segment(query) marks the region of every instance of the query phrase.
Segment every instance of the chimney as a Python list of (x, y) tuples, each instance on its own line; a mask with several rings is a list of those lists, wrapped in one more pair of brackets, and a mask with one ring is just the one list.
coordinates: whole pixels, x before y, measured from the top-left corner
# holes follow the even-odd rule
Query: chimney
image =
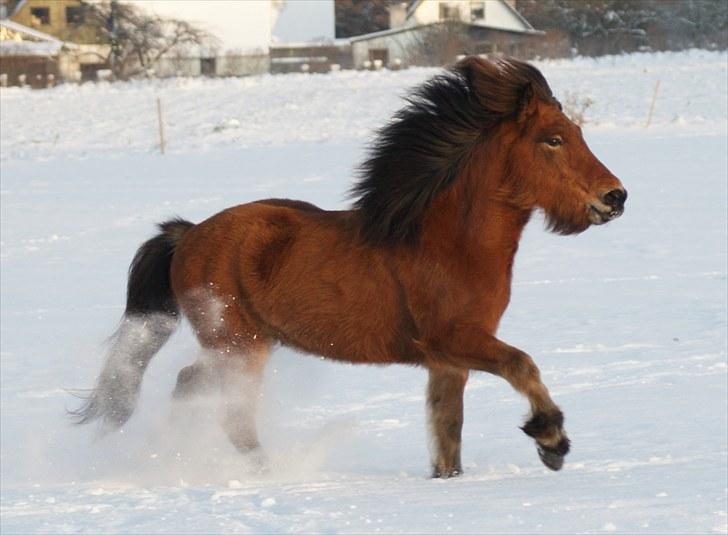
[(400, 28), (405, 25), (407, 8), (407, 2), (402, 2), (400, 3), (393, 4), (388, 7), (389, 15), (389, 25), (390, 29)]

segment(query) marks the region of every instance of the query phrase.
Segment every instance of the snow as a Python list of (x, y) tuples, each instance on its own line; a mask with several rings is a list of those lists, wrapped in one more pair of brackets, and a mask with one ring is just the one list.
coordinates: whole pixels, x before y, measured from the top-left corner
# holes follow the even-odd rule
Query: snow
[[(625, 533), (728, 533), (728, 368), (727, 335), (728, 63), (725, 53), (693, 51), (538, 63), (558, 96), (567, 91), (593, 99), (584, 133), (593, 151), (630, 190), (624, 217), (575, 237), (547, 235), (537, 217), (527, 228), (516, 263), (512, 301), (498, 335), (533, 355), (553, 396), (564, 411), (573, 450), (559, 474), (542, 467), (532, 442), (518, 430), (528, 406), (502, 379), (474, 373), (467, 386), (462, 477), (445, 481), (428, 479), (423, 370), (401, 367), (356, 367), (277, 350), (266, 372), (259, 427), (270, 467), (262, 473), (232, 449), (216, 422), (214, 399), (174, 406), (169, 399), (178, 369), (196, 359), (199, 348), (185, 325), (149, 365), (137, 411), (122, 432), (99, 438), (91, 428), (72, 428), (63, 411), (78, 404), (65, 390), (91, 386), (100, 369), (105, 340), (116, 326), (123, 309), (127, 265), (139, 244), (153, 233), (153, 223), (176, 213), (197, 222), (227, 206), (265, 197), (302, 198), (328, 208), (344, 208), (350, 180), (372, 133), (399, 105), (407, 89), (436, 73), (433, 69), (255, 77), (219, 80), (185, 79), (0, 91), (0, 238), (1, 320), (0, 517), (3, 533), (45, 532), (182, 533), (188, 532)], [(155, 96), (162, 97), (169, 152), (158, 155)], [(661, 83), (651, 127), (644, 128), (656, 80)]]
[[(108, 84), (104, 82), (81, 85), (62, 85), (43, 92), (13, 87), (2, 90), (3, 119), (11, 126), (1, 130), (2, 160), (41, 160), (55, 158), (106, 156), (156, 152), (158, 143), (156, 96), (161, 98), (169, 151), (180, 155), (202, 150), (237, 149), (265, 146), (281, 146), (299, 142), (348, 142), (360, 145), (400, 107), (407, 90), (434, 75), (438, 70), (421, 68), (401, 71), (341, 71), (324, 75), (313, 74), (269, 75), (230, 79), (179, 78), (153, 81)], [(713, 132), (728, 122), (728, 103), (725, 98), (727, 69), (726, 54), (694, 50), (687, 53), (642, 54), (538, 63), (557, 95), (572, 94), (596, 102), (585, 114), (602, 129), (637, 128), (645, 125), (656, 81), (661, 82), (651, 126), (665, 130), (680, 126), (683, 133)], [(58, 113), (59, 103), (63, 103), (64, 113)]]

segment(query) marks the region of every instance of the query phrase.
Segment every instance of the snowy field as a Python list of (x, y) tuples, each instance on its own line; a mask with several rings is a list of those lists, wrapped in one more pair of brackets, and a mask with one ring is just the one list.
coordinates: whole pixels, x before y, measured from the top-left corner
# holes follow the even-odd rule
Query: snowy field
[[(137, 412), (122, 432), (99, 439), (92, 428), (71, 427), (64, 410), (78, 405), (65, 389), (91, 386), (101, 366), (105, 339), (114, 329), (123, 310), (127, 267), (136, 248), (154, 232), (153, 223), (175, 214), (198, 222), (227, 206), (266, 197), (301, 198), (331, 209), (347, 206), (346, 192), (372, 132), (401, 105), (400, 96), (437, 70), (268, 76), (229, 80), (191, 79), (108, 85), (64, 86), (42, 92), (10, 88), (0, 91), (1, 254), (1, 533), (37, 532), (444, 533), (728, 533), (728, 358), (727, 354), (728, 130), (728, 58), (724, 53), (687, 52), (539, 63), (556, 94), (592, 98), (585, 134), (593, 151), (624, 183), (630, 194), (623, 218), (573, 238), (546, 234), (538, 217), (529, 224), (517, 258), (512, 301), (499, 336), (533, 355), (553, 396), (564, 410), (573, 447), (562, 472), (551, 472), (541, 465), (531, 440), (518, 429), (528, 405), (501, 379), (474, 373), (467, 386), (462, 477), (445, 481), (429, 479), (424, 403), (425, 371), (400, 367), (354, 367), (278, 350), (267, 370), (260, 429), (271, 463), (269, 473), (253, 473), (227, 442), (204, 403), (174, 408), (169, 398), (178, 369), (194, 360), (198, 350), (189, 328), (183, 326), (152, 363), (146, 375)], [(158, 155), (155, 97), (163, 99), (169, 153)], [(661, 82), (651, 127), (644, 127), (656, 80)]]

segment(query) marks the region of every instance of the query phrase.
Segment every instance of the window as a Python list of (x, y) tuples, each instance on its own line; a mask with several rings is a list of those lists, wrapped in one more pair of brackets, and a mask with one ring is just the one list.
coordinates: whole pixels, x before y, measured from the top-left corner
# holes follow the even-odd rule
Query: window
[(485, 19), (485, 3), (482, 1), (471, 1), (470, 6), (470, 15), (471, 21), (481, 21)]
[(66, 7), (65, 11), (67, 24), (73, 24), (77, 25), (83, 23), (83, 8), (80, 6), (72, 6), (70, 7)]
[(368, 51), (369, 61), (371, 62), (371, 66), (376, 70), (378, 70), (384, 67), (387, 67), (389, 62), (389, 50), (385, 48), (381, 49), (369, 49)]
[(483, 55), (493, 55), (496, 51), (496, 47), (493, 43), (487, 42), (481, 42), (476, 44), (475, 49), (476, 54)]
[(369, 49), (368, 52), (370, 61), (374, 61), (378, 60), (383, 62), (385, 66), (388, 60), (388, 49)]
[(50, 9), (47, 7), (36, 7), (31, 9), (31, 19), (34, 25), (50, 25)]
[(460, 18), (459, 14), (459, 10), (457, 6), (452, 6), (445, 3), (440, 3), (439, 8), (439, 16), (440, 20), (456, 20)]
[(208, 57), (206, 58), (200, 58), (200, 74), (204, 76), (216, 76), (216, 58), (212, 57)]
[(109, 67), (103, 63), (96, 63), (90, 64), (80, 64), (81, 77), (81, 81), (94, 81), (99, 79), (98, 72)]

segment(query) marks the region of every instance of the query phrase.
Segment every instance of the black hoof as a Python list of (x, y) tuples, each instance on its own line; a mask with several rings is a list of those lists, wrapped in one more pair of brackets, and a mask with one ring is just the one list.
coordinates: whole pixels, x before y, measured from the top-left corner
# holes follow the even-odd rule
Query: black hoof
[(540, 458), (544, 465), (551, 470), (558, 471), (563, 467), (565, 455), (569, 452), (570, 446), (570, 441), (565, 437), (554, 447), (549, 447), (538, 444), (537, 449)]
[(554, 471), (559, 471), (563, 466), (564, 461), (564, 457), (550, 450), (545, 449), (539, 446), (537, 449), (540, 458), (544, 465), (548, 468)]

